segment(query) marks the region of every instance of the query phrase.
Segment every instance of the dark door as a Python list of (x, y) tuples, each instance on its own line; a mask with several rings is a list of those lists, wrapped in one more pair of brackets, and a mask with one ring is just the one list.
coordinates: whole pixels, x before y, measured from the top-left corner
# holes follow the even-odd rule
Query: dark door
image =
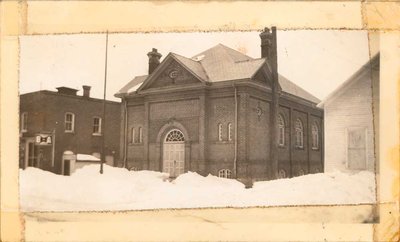
[(35, 146), (34, 142), (28, 142), (28, 166), (33, 167), (37, 167), (37, 164), (35, 154)]
[(70, 160), (64, 160), (64, 175), (70, 175)]

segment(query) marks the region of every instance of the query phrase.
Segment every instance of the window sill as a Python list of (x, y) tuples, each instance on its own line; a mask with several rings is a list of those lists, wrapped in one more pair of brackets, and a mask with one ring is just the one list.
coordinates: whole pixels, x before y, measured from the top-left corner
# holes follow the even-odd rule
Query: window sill
[(232, 144), (235, 142), (233, 140), (229, 141), (225, 140), (227, 141), (222, 140), (224, 141), (215, 141), (214, 144)]
[(287, 148), (286, 147), (285, 145), (278, 145), (278, 148), (283, 149)]
[(73, 131), (66, 131), (63, 133), (71, 134), (75, 134), (75, 132)]
[(304, 150), (304, 147), (295, 147), (296, 150)]
[(92, 136), (102, 136), (102, 134), (100, 133), (93, 133)]
[(319, 151), (321, 149), (317, 148), (312, 148), (313, 151)]

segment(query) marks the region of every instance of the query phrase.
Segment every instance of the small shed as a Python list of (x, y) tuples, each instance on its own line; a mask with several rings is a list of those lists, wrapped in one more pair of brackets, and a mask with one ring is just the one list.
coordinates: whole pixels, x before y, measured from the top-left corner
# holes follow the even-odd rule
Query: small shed
[(379, 53), (364, 65), (353, 75), (321, 102), (318, 106), (324, 108), (325, 152), (325, 171), (331, 171), (336, 170), (349, 171), (368, 170), (374, 172), (378, 154), (379, 135), (378, 131), (379, 123)]

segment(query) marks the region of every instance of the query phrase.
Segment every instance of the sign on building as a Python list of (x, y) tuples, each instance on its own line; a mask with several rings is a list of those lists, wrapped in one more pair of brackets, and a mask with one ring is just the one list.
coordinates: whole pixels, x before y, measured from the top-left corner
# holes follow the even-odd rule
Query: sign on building
[(53, 144), (52, 135), (53, 134), (39, 134), (37, 135), (36, 135), (35, 139), (35, 143), (38, 145), (51, 145)]

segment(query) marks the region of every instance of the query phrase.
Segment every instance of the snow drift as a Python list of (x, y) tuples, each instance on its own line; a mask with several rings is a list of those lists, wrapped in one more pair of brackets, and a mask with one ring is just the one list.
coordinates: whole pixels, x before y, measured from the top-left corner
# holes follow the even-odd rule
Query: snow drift
[(31, 167), (20, 171), (20, 203), (23, 211), (83, 211), (106, 210), (127, 210), (173, 208), (228, 207), (268, 206), (283, 205), (350, 204), (375, 203), (375, 178), (373, 173), (364, 171), (354, 174), (350, 174), (338, 172), (314, 174), (288, 179), (258, 182), (254, 183), (253, 188), (246, 189), (244, 185), (235, 179), (225, 179), (210, 175), (204, 177), (193, 172), (183, 174), (173, 181), (169, 181), (168, 174), (151, 171), (130, 171), (105, 165), (103, 175), (99, 174), (99, 165), (90, 165), (79, 169), (70, 176), (62, 176)]

